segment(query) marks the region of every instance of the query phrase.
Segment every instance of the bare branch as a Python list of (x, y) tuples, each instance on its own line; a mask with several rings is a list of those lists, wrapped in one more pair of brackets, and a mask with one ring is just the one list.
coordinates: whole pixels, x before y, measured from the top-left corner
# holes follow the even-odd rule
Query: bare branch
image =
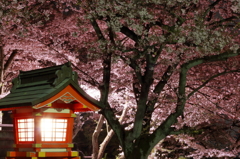
[(93, 159), (97, 159), (98, 153), (99, 153), (98, 148), (98, 138), (100, 134), (104, 119), (104, 117), (105, 116), (101, 115), (98, 121), (98, 123), (92, 136), (92, 144), (93, 148), (92, 157)]
[(214, 75), (212, 76), (201, 85), (195, 89), (190, 93), (188, 94), (187, 99), (191, 97), (195, 92), (197, 92), (202, 88), (208, 83), (212, 80), (215, 79), (215, 78), (228, 73), (239, 72), (240, 72), (239, 68), (238, 70), (225, 71)]
[(10, 56), (4, 66), (4, 70), (7, 70), (9, 67), (15, 56), (17, 55), (18, 51), (19, 50), (13, 50)]
[(127, 27), (125, 26), (123, 26), (120, 30), (123, 34), (130, 38), (137, 43), (138, 43), (138, 42), (141, 37), (137, 35), (131, 30)]
[(149, 141), (155, 142), (153, 141), (158, 141), (166, 135), (172, 132), (173, 130), (171, 127), (173, 124), (177, 122), (177, 117), (179, 117), (183, 112), (187, 98), (186, 97), (185, 91), (186, 85), (186, 79), (187, 73), (189, 69), (200, 64), (209, 62), (225, 60), (229, 58), (229, 57), (233, 57), (239, 55), (240, 53), (240, 48), (237, 53), (230, 52), (226, 52), (218, 55), (207, 56), (202, 58), (192, 60), (186, 63), (181, 66), (181, 70), (179, 80), (179, 85), (178, 94), (177, 105), (174, 113), (170, 114), (160, 126), (150, 135), (149, 136)]
[(90, 18), (92, 19), (90, 20), (93, 27), (97, 35), (99, 40), (106, 40), (102, 32), (95, 19), (94, 18)]
[(223, 20), (213, 22), (210, 24), (208, 25), (210, 26), (214, 29), (218, 28), (220, 26), (224, 26), (223, 22), (224, 23), (227, 22), (231, 23), (225, 26), (232, 26), (230, 27), (235, 26), (233, 24), (235, 19), (236, 21), (236, 25), (237, 23), (238, 17), (234, 16), (231, 17), (225, 19), (221, 19)]
[(153, 91), (156, 95), (157, 96), (153, 99), (149, 101), (148, 100), (146, 114), (148, 115), (145, 115), (150, 117), (149, 119), (145, 119), (146, 124), (145, 124), (143, 129), (147, 132), (151, 129), (150, 128), (151, 117), (154, 110), (154, 107), (159, 97), (160, 92), (162, 91), (164, 87), (167, 83), (171, 76), (174, 70), (177, 66), (177, 64), (176, 64), (172, 66), (170, 66), (168, 67), (162, 77), (162, 78), (155, 87), (154, 91)]
[(91, 76), (85, 72), (83, 71), (73, 64), (72, 65), (75, 69), (79, 71), (88, 78), (91, 80), (81, 79), (87, 83), (91, 84), (93, 86), (99, 87), (100, 85), (98, 81), (97, 81), (93, 78), (91, 77), (93, 76)]
[(211, 10), (222, 0), (216, 0), (216, 1), (209, 5), (208, 9), (204, 12), (203, 17), (203, 19), (205, 19), (207, 15), (208, 13), (210, 17), (209, 16), (208, 21), (210, 21), (212, 17), (211, 13), (212, 14)]
[[(103, 142), (101, 143), (98, 155), (98, 158), (96, 159), (102, 159), (104, 152), (106, 148), (106, 147), (110, 141), (114, 134), (114, 132), (112, 128), (108, 133)], [(122, 124), (125, 117), (127, 113), (128, 107), (128, 105), (125, 105), (122, 113), (119, 119), (119, 123)]]

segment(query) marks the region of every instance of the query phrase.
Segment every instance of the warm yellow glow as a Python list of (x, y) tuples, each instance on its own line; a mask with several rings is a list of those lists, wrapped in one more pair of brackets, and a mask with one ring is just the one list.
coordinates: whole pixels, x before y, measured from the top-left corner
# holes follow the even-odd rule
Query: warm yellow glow
[(66, 139), (67, 120), (68, 119), (56, 119), (48, 118), (44, 118), (42, 119), (41, 120), (41, 137), (42, 141), (65, 141)]
[(19, 141), (34, 141), (34, 119), (30, 118), (28, 119), (19, 119), (17, 120), (18, 128), (18, 135)]

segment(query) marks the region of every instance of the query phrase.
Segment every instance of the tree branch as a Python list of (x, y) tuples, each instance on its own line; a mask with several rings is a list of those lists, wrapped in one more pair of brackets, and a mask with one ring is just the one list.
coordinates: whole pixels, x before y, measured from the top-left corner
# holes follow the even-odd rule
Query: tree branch
[(155, 87), (153, 92), (157, 95), (156, 96), (154, 99), (148, 101), (147, 106), (147, 108), (146, 113), (149, 118), (144, 120), (146, 121), (144, 122), (146, 122), (143, 128), (147, 134), (148, 131), (149, 133), (150, 127), (151, 119), (153, 111), (154, 111), (154, 107), (158, 99), (160, 93), (163, 89), (164, 87), (167, 83), (170, 78), (171, 77), (174, 70), (177, 66), (177, 64), (170, 66), (166, 69), (166, 70), (162, 77), (162, 78)]
[(200, 64), (209, 62), (225, 60), (229, 58), (229, 57), (233, 57), (238, 55), (240, 54), (240, 50), (239, 48), (237, 53), (230, 52), (232, 51), (227, 52), (217, 55), (208, 56), (190, 61), (186, 63), (181, 66), (181, 70), (179, 80), (179, 85), (178, 94), (177, 105), (174, 113), (171, 113), (167, 118), (152, 134), (148, 136), (149, 140), (149, 141), (154, 142), (158, 141), (162, 139), (167, 135), (171, 133), (173, 130), (171, 127), (173, 124), (177, 122), (177, 118), (183, 113), (186, 101), (187, 100), (185, 92), (186, 84), (186, 78), (188, 70), (192, 67), (196, 66)]
[(6, 62), (4, 66), (4, 70), (7, 70), (9, 67), (15, 56), (17, 55), (18, 51), (19, 50), (14, 49), (16, 50), (13, 50), (10, 56)]
[(197, 135), (202, 134), (203, 130), (199, 129), (201, 130), (197, 130), (197, 129), (186, 126), (184, 126), (184, 127), (178, 130), (175, 130), (171, 132), (171, 135), (178, 135), (182, 134), (193, 135)]
[(120, 30), (121, 34), (122, 33), (137, 43), (138, 43), (138, 42), (141, 37), (137, 35), (131, 30), (127, 27), (125, 26), (123, 26)]
[[(103, 78), (102, 83), (99, 88), (101, 93), (100, 102), (102, 106), (101, 112), (104, 116), (109, 124), (116, 134), (122, 146), (123, 144), (124, 146), (123, 140), (124, 142), (124, 131), (119, 122), (116, 118), (114, 113), (108, 102), (109, 89), (110, 81), (111, 63), (112, 53), (107, 51), (107, 50), (108, 47), (106, 43), (106, 50), (107, 52), (103, 55), (103, 64), (102, 62), (103, 68)], [(91, 21), (91, 23), (97, 35), (99, 40), (103, 40), (106, 41), (106, 40), (101, 31), (99, 26), (94, 18), (92, 18)]]
[(117, 119), (114, 113), (113, 112), (112, 108), (110, 107), (109, 103), (106, 103), (106, 105), (104, 109), (102, 109), (100, 113), (102, 113), (106, 119), (108, 123), (113, 130), (116, 134), (118, 138), (121, 145), (124, 145), (124, 130), (120, 123)]
[[(75, 140), (73, 139), (77, 136), (78, 132), (82, 129), (82, 124), (80, 120), (80, 112), (79, 114), (75, 114), (77, 115), (75, 123), (76, 123), (76, 127), (73, 132), (72, 140)], [(80, 126), (81, 126), (81, 127), (80, 128)]]
[(109, 27), (108, 27), (107, 31), (108, 29), (108, 35), (111, 42), (112, 45), (113, 43), (113, 46), (116, 46), (115, 40), (114, 39), (116, 35), (111, 26)]
[(76, 66), (73, 64), (72, 65), (75, 69), (79, 71), (88, 78), (90, 79), (90, 81), (88, 80), (83, 79), (85, 82), (91, 84), (91, 85), (99, 88), (100, 85), (98, 81), (97, 81), (88, 74), (80, 69)]
[(171, 126), (175, 123), (177, 122), (177, 118), (181, 115), (183, 114), (184, 109), (186, 101), (185, 91), (186, 81), (187, 72), (189, 68), (184, 65), (182, 65), (179, 79), (179, 85), (177, 101), (177, 105), (175, 109), (175, 112), (171, 113), (162, 123), (152, 134), (148, 136), (149, 141), (151, 142), (155, 142), (156, 145), (157, 143), (157, 141), (159, 141), (164, 138), (174, 130)]
[(96, 18), (91, 18), (90, 20), (91, 24), (93, 27), (97, 35), (99, 40), (106, 40), (103, 34), (102, 33), (102, 32), (95, 19)]
[(152, 58), (150, 54), (146, 54), (146, 66), (143, 78), (142, 77), (143, 81), (141, 84), (141, 89), (139, 99), (137, 105), (137, 111), (135, 117), (133, 130), (131, 136), (135, 139), (139, 137), (142, 131), (143, 127), (143, 122), (145, 115), (146, 117), (146, 112), (147, 104), (150, 88), (153, 82), (153, 78), (155, 62)]
[[(85, 82), (91, 84), (91, 85), (99, 88), (100, 85), (98, 81), (97, 81), (93, 78), (90, 76), (85, 72), (80, 69), (75, 65), (72, 63), (72, 66), (77, 70), (87, 77), (88, 79), (89, 77), (90, 81), (83, 79)], [(39, 40), (38, 39), (39, 42), (52, 50), (53, 50), (60, 55), (61, 55), (59, 51), (52, 47), (46, 44)], [(69, 61), (65, 56), (61, 56), (67, 61)]]
[(225, 71), (212, 76), (201, 85), (195, 89), (190, 93), (188, 94), (187, 99), (188, 99), (196, 92), (197, 92), (202, 88), (208, 83), (215, 78), (228, 73), (239, 72), (240, 72), (239, 68), (238, 70)]
[[(110, 132), (107, 133), (107, 135), (104, 140), (100, 145), (99, 153), (98, 154), (98, 158), (96, 159), (102, 159), (104, 152), (106, 148), (106, 147), (110, 141), (114, 134), (113, 128), (112, 130), (111, 128)], [(128, 107), (128, 105), (125, 105), (122, 113), (119, 119), (119, 123), (122, 124), (125, 117), (127, 113)]]
[(138, 103), (140, 94), (140, 92), (139, 88), (141, 87), (140, 83), (137, 79), (135, 75), (133, 75), (133, 84), (132, 82), (133, 91), (136, 101), (136, 103)]
[(220, 26), (224, 26), (223, 25), (224, 22), (228, 22), (233, 23), (234, 21), (233, 22), (234, 18), (236, 20), (236, 24), (238, 19), (236, 16), (233, 16), (225, 19), (221, 19), (223, 20), (213, 22), (209, 24), (210, 27), (211, 25), (213, 29), (215, 29)]
[[(212, 13), (210, 12), (212, 8), (213, 9), (221, 0), (216, 0), (216, 1), (209, 5), (208, 9), (204, 12), (203, 17), (203, 19), (205, 19), (208, 13), (209, 15), (209, 12)], [(208, 19), (209, 22), (211, 19), (211, 15), (210, 14), (210, 19)]]
[(105, 57), (102, 58), (104, 58), (103, 61), (103, 79), (102, 83), (99, 88), (101, 93), (100, 102), (104, 104), (106, 104), (108, 101), (109, 90), (110, 80), (111, 64), (111, 60), (112, 54), (110, 53), (106, 53)]
[(240, 50), (239, 48), (235, 54), (233, 51), (227, 51), (223, 53), (216, 55), (207, 56), (200, 58), (192, 60), (184, 64), (183, 63), (183, 67), (186, 67), (187, 69), (191, 69), (190, 68), (198, 65), (204, 63), (217, 61), (221, 61), (226, 60), (231, 57), (236, 57), (234, 56), (240, 55)]
[(98, 148), (99, 144), (98, 146), (98, 140), (99, 134), (100, 134), (104, 119), (103, 115), (101, 115), (98, 121), (98, 123), (92, 136), (92, 144), (93, 148), (92, 153), (92, 157), (93, 159), (97, 159), (98, 153), (99, 153)]
[(129, 66), (133, 69), (140, 84), (144, 83), (143, 82), (143, 81), (141, 73), (141, 69), (138, 65), (136, 61), (131, 58), (130, 57), (130, 62)]

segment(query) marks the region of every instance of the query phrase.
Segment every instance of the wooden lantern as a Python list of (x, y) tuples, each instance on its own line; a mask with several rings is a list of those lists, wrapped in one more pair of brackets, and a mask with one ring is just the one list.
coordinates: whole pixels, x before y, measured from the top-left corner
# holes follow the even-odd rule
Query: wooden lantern
[(68, 159), (80, 159), (78, 152), (70, 150), (73, 148), (72, 139), (72, 134), (75, 114), (73, 112), (96, 111), (99, 109), (93, 99), (85, 93), (78, 85), (77, 76), (75, 72), (73, 72), (70, 63), (65, 63), (67, 64), (47, 68), (24, 72), (21, 71), (19, 76), (13, 80), (13, 86), (11, 90), (11, 93), (4, 98), (0, 100), (0, 110), (12, 110), (13, 121), (15, 138), (14, 151), (7, 152), (7, 159), (35, 159), (45, 157), (43, 158)]

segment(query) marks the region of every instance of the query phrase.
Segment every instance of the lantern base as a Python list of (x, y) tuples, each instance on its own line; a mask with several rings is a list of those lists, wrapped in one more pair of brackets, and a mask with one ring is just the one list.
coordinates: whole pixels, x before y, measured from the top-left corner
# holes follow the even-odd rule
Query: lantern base
[(43, 158), (46, 159), (81, 159), (78, 152), (77, 151), (63, 152), (21, 152), (13, 151), (9, 151), (8, 153), (7, 151), (7, 155), (6, 159), (39, 159)]

